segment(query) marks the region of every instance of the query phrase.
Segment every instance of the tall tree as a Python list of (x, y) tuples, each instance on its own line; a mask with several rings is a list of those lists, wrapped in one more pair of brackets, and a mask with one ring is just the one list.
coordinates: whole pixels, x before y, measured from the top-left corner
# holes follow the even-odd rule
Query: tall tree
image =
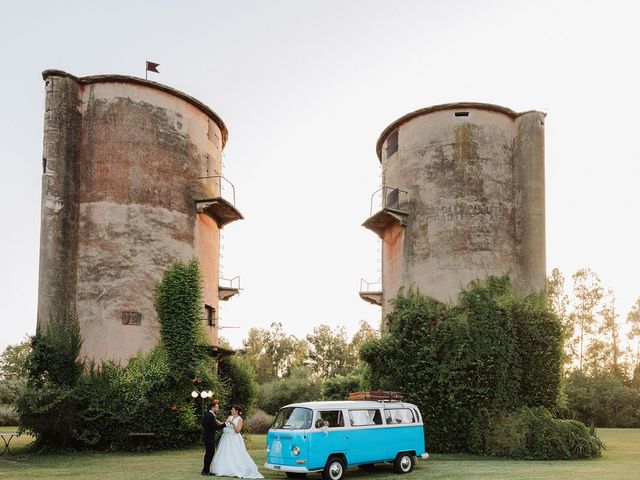
[(548, 305), (551, 310), (563, 319), (569, 316), (569, 298), (565, 290), (565, 279), (564, 277), (558, 268), (553, 268), (551, 274), (547, 279), (547, 285), (546, 283)]
[(568, 367), (575, 362), (578, 356), (577, 351), (577, 343), (575, 339), (575, 316), (570, 314), (570, 301), (565, 289), (565, 279), (558, 268), (553, 268), (551, 275), (547, 278), (546, 291), (547, 305), (561, 320), (565, 337), (564, 347), (565, 355), (565, 363)]
[(317, 377), (324, 378), (331, 378), (337, 375), (343, 375), (347, 374), (356, 367), (358, 361), (356, 353), (352, 345), (348, 342), (345, 327), (337, 327), (334, 331), (328, 325), (321, 325), (314, 328), (313, 333), (306, 336), (309, 346), (309, 350), (308, 359), (310, 366)]
[(635, 361), (636, 369), (640, 364), (640, 296), (636, 301), (627, 315), (627, 323), (629, 324), (630, 328), (628, 335), (629, 340), (633, 341), (635, 338), (636, 342), (636, 348)]
[(581, 269), (574, 273), (572, 277), (574, 283), (573, 288), (573, 292), (576, 302), (574, 310), (572, 314), (574, 317), (573, 321), (578, 329), (579, 357), (579, 369), (582, 370), (585, 345), (585, 338), (594, 333), (594, 326), (596, 322), (596, 309), (601, 300), (603, 295), (603, 291), (600, 280), (596, 273), (587, 267), (586, 269)]
[(288, 376), (292, 370), (304, 364), (307, 354), (307, 341), (285, 333), (280, 322), (273, 322), (269, 329), (254, 328), (250, 329), (247, 339), (243, 340), (243, 356), (253, 365), (256, 375), (256, 380), (261, 384)]
[(620, 342), (620, 337), (619, 328), (617, 320), (618, 315), (615, 310), (615, 297), (613, 292), (610, 288), (604, 297), (604, 303), (598, 313), (601, 317), (602, 321), (598, 329), (598, 333), (604, 336), (606, 340), (604, 343), (606, 360), (605, 367), (608, 367), (609, 371), (619, 378), (624, 379), (626, 374), (622, 364), (623, 351)]
[(354, 334), (351, 341), (351, 345), (356, 354), (363, 343), (368, 340), (380, 337), (380, 332), (374, 329), (369, 323), (364, 320), (360, 320), (359, 328)]
[(599, 338), (593, 338), (586, 346), (584, 351), (583, 366), (583, 373), (590, 377), (598, 377), (610, 372), (611, 352), (608, 344)]

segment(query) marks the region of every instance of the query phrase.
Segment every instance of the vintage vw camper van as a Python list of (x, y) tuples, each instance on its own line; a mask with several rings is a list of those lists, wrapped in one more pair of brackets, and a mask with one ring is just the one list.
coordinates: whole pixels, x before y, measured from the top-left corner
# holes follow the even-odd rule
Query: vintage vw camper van
[(325, 480), (339, 480), (343, 478), (347, 467), (357, 465), (364, 469), (373, 467), (374, 463), (393, 462), (396, 473), (409, 473), (413, 468), (415, 456), (427, 459), (423, 421), (418, 408), (413, 404), (397, 401), (327, 401), (290, 404), (281, 408), (267, 436), (267, 459), (266, 468), (286, 472), (288, 477), (303, 477), (310, 472), (321, 472)]

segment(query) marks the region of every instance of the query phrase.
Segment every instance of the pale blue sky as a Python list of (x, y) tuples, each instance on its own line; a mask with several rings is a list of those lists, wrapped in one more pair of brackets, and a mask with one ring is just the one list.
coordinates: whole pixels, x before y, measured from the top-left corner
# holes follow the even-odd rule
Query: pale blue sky
[(2, 220), (0, 294), (0, 350), (35, 330), (40, 212), (40, 189), (44, 90), (40, 72), (47, 68), (63, 69), (77, 76), (110, 73), (144, 76), (144, 60), (160, 62), (160, 74), (151, 78), (191, 94), (213, 108), (224, 120), (230, 130), (224, 173), (237, 187), (237, 204), (247, 219), (224, 230), (224, 276), (242, 275), (243, 293), (223, 306), (222, 325), (241, 327), (222, 331), (238, 347), (251, 326), (265, 327), (280, 320), (289, 332), (302, 337), (318, 324), (345, 325), (352, 334), (362, 318), (378, 326), (380, 311), (357, 297), (360, 277), (372, 280), (379, 275), (376, 237), (359, 225), (369, 214), (369, 198), (380, 182), (375, 143), (381, 131), (396, 118), (421, 107), (455, 101), (491, 102), (517, 110), (539, 109), (547, 112), (546, 139), (548, 270), (557, 265), (567, 276), (581, 266), (591, 266), (618, 295), (618, 311), (623, 315), (640, 294), (638, 222), (640, 164), (637, 146), (637, 117), (640, 107), (638, 6), (624, 1), (299, 1), (163, 1), (56, 2), (20, 0), (0, 6), (1, 73), (0, 78), (0, 143)]

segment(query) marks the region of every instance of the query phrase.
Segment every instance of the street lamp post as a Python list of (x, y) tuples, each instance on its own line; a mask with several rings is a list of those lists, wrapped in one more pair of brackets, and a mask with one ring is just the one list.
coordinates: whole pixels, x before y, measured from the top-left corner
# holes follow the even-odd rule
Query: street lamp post
[(199, 397), (201, 401), (201, 414), (204, 415), (204, 401), (206, 398), (210, 398), (213, 396), (213, 392), (209, 390), (197, 391), (199, 390), (192, 390), (191, 395), (194, 400)]

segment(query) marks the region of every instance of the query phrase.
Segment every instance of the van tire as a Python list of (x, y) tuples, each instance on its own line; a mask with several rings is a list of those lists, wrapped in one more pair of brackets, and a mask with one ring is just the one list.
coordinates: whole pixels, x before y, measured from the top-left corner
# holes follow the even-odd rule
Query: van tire
[(346, 467), (344, 460), (337, 456), (332, 456), (328, 458), (322, 473), (322, 478), (325, 480), (341, 480), (345, 477)]
[(407, 452), (398, 453), (394, 462), (394, 471), (399, 474), (405, 474), (411, 472), (413, 469), (414, 462), (413, 455)]

